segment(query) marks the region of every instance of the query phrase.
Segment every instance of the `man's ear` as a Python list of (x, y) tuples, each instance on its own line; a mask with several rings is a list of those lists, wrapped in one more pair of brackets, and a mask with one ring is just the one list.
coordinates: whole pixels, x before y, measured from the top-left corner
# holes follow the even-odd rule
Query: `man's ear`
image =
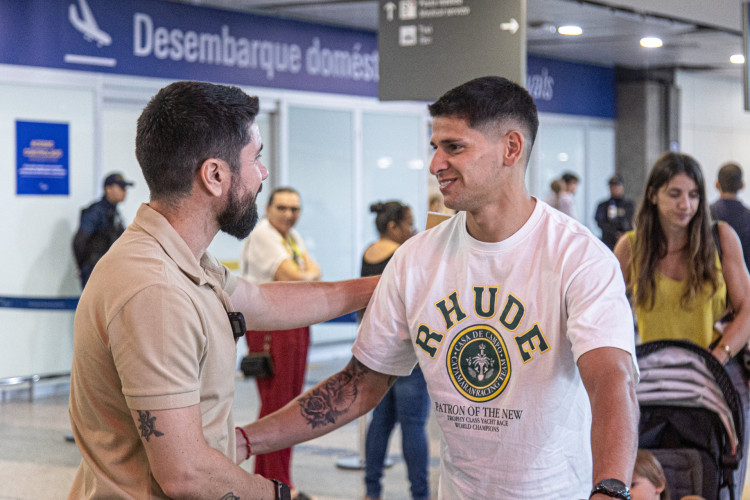
[(228, 164), (222, 160), (214, 158), (209, 158), (202, 163), (197, 173), (197, 177), (199, 185), (208, 192), (211, 196), (220, 197), (229, 184), (230, 180), (230, 174)]
[(505, 137), (506, 147), (503, 155), (504, 165), (507, 166), (511, 166), (515, 164), (523, 157), (524, 143), (524, 138), (521, 132), (517, 130), (510, 130)]

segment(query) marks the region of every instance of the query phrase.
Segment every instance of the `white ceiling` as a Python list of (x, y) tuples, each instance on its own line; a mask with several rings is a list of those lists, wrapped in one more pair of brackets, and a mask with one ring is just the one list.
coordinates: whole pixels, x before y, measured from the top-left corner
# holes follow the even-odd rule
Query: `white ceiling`
[[(742, 34), (740, 30), (698, 22), (668, 17), (664, 14), (607, 5), (597, 0), (527, 0), (527, 52), (566, 60), (637, 69), (677, 68), (716, 72), (741, 79), (742, 67), (729, 63), (729, 56), (742, 52)], [(276, 16), (377, 31), (379, 2), (374, 0), (171, 0), (191, 4)], [(583, 36), (567, 37), (555, 33), (555, 26), (573, 23), (583, 28)], [(659, 36), (665, 45), (658, 49), (644, 49), (638, 44), (642, 36)], [(732, 0), (703, 0), (717, 7), (739, 12), (737, 5)]]

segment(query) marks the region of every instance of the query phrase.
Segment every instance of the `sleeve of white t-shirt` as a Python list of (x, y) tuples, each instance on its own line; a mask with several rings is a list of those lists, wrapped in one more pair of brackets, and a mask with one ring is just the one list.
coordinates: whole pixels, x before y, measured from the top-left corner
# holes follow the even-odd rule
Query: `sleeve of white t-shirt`
[(284, 247), (281, 235), (269, 225), (263, 228), (259, 227), (249, 235), (248, 240), (244, 248), (243, 260), (245, 259), (245, 273), (243, 277), (256, 284), (264, 283), (273, 281), (274, 276), (281, 263), (290, 256)]
[(409, 267), (400, 259), (398, 250), (386, 267), (363, 317), (352, 352), (356, 358), (370, 369), (383, 373), (400, 376), (409, 375), (417, 362), (408, 326), (402, 285)]
[(618, 261), (609, 255), (587, 261), (570, 276), (565, 292), (565, 304), (567, 311), (567, 333), (576, 362), (583, 353), (602, 347), (614, 347), (630, 353), (637, 378), (638, 370), (635, 354), (635, 337), (631, 310), (626, 295), (625, 287)]

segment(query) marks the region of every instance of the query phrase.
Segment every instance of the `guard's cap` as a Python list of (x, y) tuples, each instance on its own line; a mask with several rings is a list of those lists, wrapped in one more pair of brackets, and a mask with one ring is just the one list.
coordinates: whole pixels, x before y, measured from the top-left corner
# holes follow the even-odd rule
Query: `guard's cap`
[(104, 180), (104, 187), (115, 184), (119, 186), (124, 189), (129, 186), (133, 186), (135, 184), (130, 181), (126, 181), (121, 173), (110, 173)]

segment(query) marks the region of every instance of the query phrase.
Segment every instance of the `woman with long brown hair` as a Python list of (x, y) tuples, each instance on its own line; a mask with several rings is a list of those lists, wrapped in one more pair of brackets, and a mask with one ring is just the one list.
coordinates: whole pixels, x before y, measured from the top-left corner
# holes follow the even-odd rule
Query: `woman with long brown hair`
[[(618, 242), (614, 251), (620, 263), (636, 316), (638, 331), (642, 342), (669, 339), (689, 340), (711, 351), (712, 355), (724, 365), (741, 397), (745, 415), (748, 407), (748, 388), (744, 372), (735, 356), (743, 350), (750, 336), (750, 277), (744, 263), (740, 241), (733, 229), (726, 223), (718, 223), (718, 235), (721, 251), (721, 257), (714, 242), (712, 224), (706, 199), (704, 178), (698, 162), (686, 154), (666, 153), (657, 160), (652, 169), (635, 220), (635, 230), (625, 234)], [(734, 320), (719, 332), (715, 326), (727, 308), (727, 298), (734, 311)], [(746, 460), (744, 458), (736, 477), (740, 497), (744, 481)]]

